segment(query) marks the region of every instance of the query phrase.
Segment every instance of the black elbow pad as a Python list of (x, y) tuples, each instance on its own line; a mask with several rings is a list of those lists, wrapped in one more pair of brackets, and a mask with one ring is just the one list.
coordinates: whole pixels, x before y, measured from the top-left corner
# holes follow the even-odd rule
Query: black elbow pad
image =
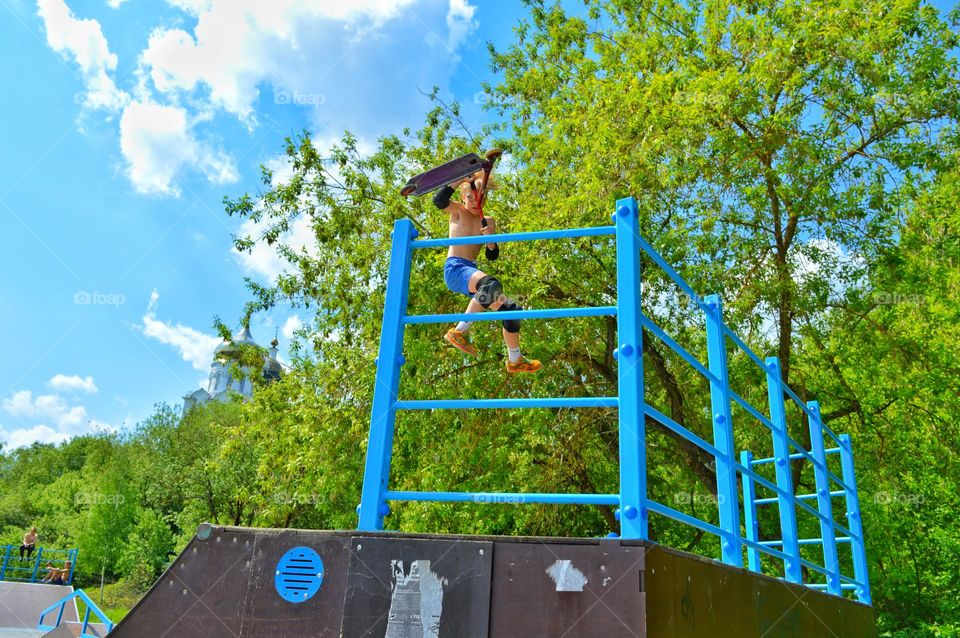
[(492, 261), (496, 260), (499, 256), (499, 245), (497, 245), (492, 249), (487, 246), (485, 248), (485, 255), (488, 261)]
[(451, 197), (455, 191), (454, 189), (447, 185), (436, 192), (432, 199), (433, 204), (440, 210), (444, 210), (449, 206)]

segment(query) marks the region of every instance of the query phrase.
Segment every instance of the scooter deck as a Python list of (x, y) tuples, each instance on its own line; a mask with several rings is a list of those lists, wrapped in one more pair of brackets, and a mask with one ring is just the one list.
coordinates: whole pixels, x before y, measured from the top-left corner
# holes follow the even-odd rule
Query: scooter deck
[(482, 158), (475, 153), (469, 153), (411, 178), (401, 191), (402, 195), (407, 196), (412, 195), (417, 196), (432, 192), (443, 186), (468, 177), (482, 170), (488, 170), (494, 165), (492, 161)]

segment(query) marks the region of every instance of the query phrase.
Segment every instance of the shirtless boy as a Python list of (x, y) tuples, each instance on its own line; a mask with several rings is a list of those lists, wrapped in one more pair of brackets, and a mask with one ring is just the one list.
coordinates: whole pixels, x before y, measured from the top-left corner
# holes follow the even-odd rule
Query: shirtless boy
[[(447, 287), (452, 291), (471, 297), (465, 313), (474, 313), (486, 310), (521, 310), (521, 307), (503, 293), (503, 288), (498, 279), (478, 269), (476, 261), (481, 245), (450, 246), (444, 269), (444, 276)], [(496, 227), (494, 219), (486, 216), (487, 226), (481, 225), (481, 215), (476, 196), (482, 186), (480, 177), (475, 175), (469, 179), (474, 181), (476, 190), (472, 189), (469, 180), (458, 184), (461, 202), (450, 201), (454, 188), (448, 185), (439, 190), (433, 198), (434, 205), (449, 214), (449, 237), (456, 237), (495, 234)], [(528, 359), (522, 355), (519, 342), (520, 320), (504, 320), (502, 333), (508, 352), (507, 373), (533, 373), (541, 368), (540, 361)], [(445, 340), (465, 353), (474, 356), (478, 353), (466, 336), (473, 322), (462, 321), (446, 333)], [(489, 242), (485, 247), (485, 256), (491, 262), (499, 257), (499, 246)]]

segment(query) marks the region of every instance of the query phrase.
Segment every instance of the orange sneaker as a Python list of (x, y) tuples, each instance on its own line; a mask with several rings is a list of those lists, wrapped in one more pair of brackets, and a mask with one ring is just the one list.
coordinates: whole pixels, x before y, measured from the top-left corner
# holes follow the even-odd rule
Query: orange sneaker
[(539, 360), (532, 360), (522, 357), (519, 362), (513, 363), (508, 360), (506, 364), (507, 372), (511, 374), (520, 373), (532, 373), (541, 369), (542, 365)]
[(449, 343), (463, 352), (472, 356), (477, 356), (477, 350), (469, 341), (465, 333), (455, 329), (451, 329), (445, 334), (444, 339)]

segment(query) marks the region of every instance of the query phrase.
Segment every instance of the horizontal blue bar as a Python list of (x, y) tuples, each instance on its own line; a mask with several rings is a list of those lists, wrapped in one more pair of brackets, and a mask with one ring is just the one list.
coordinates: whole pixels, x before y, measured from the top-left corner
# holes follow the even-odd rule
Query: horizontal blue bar
[(541, 408), (618, 408), (618, 397), (569, 397), (567, 398), (527, 398), (505, 399), (457, 399), (435, 400), (400, 400), (394, 403), (395, 409), (400, 410), (462, 409), (498, 409)]
[(825, 576), (830, 576), (830, 574), (826, 568), (802, 558), (800, 560), (801, 564)]
[[(763, 415), (753, 406), (732, 389), (728, 389), (728, 394), (752, 416), (771, 431), (775, 430), (774, 426), (767, 417)], [(817, 467), (821, 467), (819, 461), (808, 451), (798, 444), (791, 437), (787, 436), (787, 443), (798, 451), (796, 458), (803, 458), (809, 461)], [(791, 454), (789, 458), (794, 459), (795, 455)], [(754, 460), (753, 465), (761, 464)], [(759, 461), (766, 461), (764, 458)]]
[(609, 505), (619, 505), (619, 495), (613, 494), (578, 494), (522, 493), (453, 492), (394, 491), (386, 491), (385, 500), (404, 501), (463, 502), (505, 504), (545, 503), (558, 504)]
[[(778, 502), (778, 498), (763, 498), (761, 499), (757, 499), (753, 502), (758, 505), (768, 504)], [(818, 494), (804, 494), (802, 495), (797, 495), (796, 498), (803, 500), (814, 500), (818, 498)], [(845, 491), (834, 491), (829, 494), (833, 497), (845, 496)]]
[[(819, 583), (805, 583), (804, 586), (814, 589), (827, 589), (827, 584)], [(842, 583), (841, 586), (841, 590), (853, 590), (857, 588), (857, 585), (852, 584)]]
[[(764, 457), (766, 458), (757, 459), (752, 462), (754, 466), (772, 463), (775, 461), (775, 457)], [(790, 455), (790, 460), (796, 460), (808, 458), (804, 453), (795, 453)], [(832, 448), (824, 451), (827, 454), (834, 454), (839, 453), (839, 448)]]
[(648, 502), (648, 509), (653, 512), (713, 534), (719, 537), (723, 537), (724, 532), (718, 527), (652, 500)]
[(756, 408), (745, 399), (743, 398), (731, 388), (728, 389), (730, 397), (734, 399), (739, 404), (754, 418), (766, 427), (772, 431), (775, 429), (769, 418), (760, 413)]
[(410, 242), (413, 249), (421, 248), (446, 247), (460, 245), (474, 245), (490, 243), (501, 243), (568, 238), (591, 236), (616, 235), (616, 226), (596, 227), (572, 229), (564, 229), (505, 234), (499, 234), (417, 240)]
[(826, 522), (832, 526), (835, 531), (839, 531), (848, 536), (855, 536), (845, 527), (839, 524), (805, 503), (801, 500), (796, 499), (794, 495), (785, 491), (775, 484), (739, 463), (733, 463), (734, 467), (743, 474), (745, 474), (757, 483), (769, 489), (778, 495), (782, 495), (791, 500), (798, 506), (805, 510), (814, 516)]
[(737, 345), (739, 349), (755, 362), (762, 370), (766, 371), (767, 369), (766, 365), (752, 350), (734, 331), (724, 324), (723, 329), (727, 337)]
[[(804, 545), (815, 545), (822, 544), (823, 540), (822, 538), (813, 538), (809, 539), (799, 539), (797, 544)], [(769, 541), (761, 541), (761, 543), (771, 546), (782, 546), (782, 541), (774, 540)], [(836, 542), (841, 542), (840, 539), (845, 537), (835, 538)]]
[(693, 289), (679, 274), (643, 237), (638, 237), (637, 239), (643, 251), (667, 274), (669, 278), (705, 312), (710, 311), (707, 306)]
[(494, 311), (486, 312), (422, 315), (406, 315), (403, 320), (405, 324), (425, 324), (448, 323), (463, 321), (475, 322), (480, 321), (523, 320), (550, 319), (572, 317), (616, 316), (617, 312), (616, 306), (601, 306), (599, 307), (569, 308), (541, 309), (514, 311)]
[(777, 550), (761, 542), (756, 542), (741, 536), (740, 540), (742, 544), (746, 546), (783, 560), (791, 560), (791, 557), (779, 550)]
[(641, 315), (641, 324), (656, 336), (672, 350), (679, 355), (706, 378), (710, 382), (722, 385), (724, 384), (718, 379), (696, 358), (670, 336), (654, 322), (645, 315)]
[(845, 490), (849, 492), (851, 491), (849, 487), (844, 481), (828, 469), (827, 472), (828, 477), (836, 483)]
[(655, 408), (646, 404), (643, 409), (647, 414), (663, 425), (677, 434), (690, 441), (711, 454), (716, 458), (724, 456), (719, 449), (709, 443)]

